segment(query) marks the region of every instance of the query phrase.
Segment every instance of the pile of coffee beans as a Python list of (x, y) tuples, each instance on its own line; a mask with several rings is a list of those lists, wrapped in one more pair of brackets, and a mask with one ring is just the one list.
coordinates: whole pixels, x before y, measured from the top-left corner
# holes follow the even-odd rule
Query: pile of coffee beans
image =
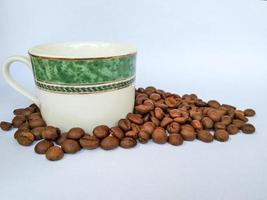
[(229, 135), (233, 135), (241, 131), (246, 134), (251, 134), (255, 132), (255, 128), (252, 124), (248, 123), (248, 117), (252, 117), (256, 114), (253, 109), (239, 110), (234, 106), (226, 104), (222, 104), (215, 100), (204, 101), (193, 94), (186, 94), (181, 96), (151, 87), (144, 88), (137, 88), (135, 96), (135, 107), (133, 113), (128, 113), (126, 117), (118, 121), (117, 125), (113, 127), (109, 127), (105, 125), (100, 125), (94, 128), (91, 133), (87, 133), (79, 127), (75, 127), (62, 134), (59, 128), (51, 126), (47, 126), (41, 115), (40, 110), (34, 103), (26, 108), (15, 109), (13, 113), (15, 116), (11, 123), (7, 122), (1, 122), (0, 126), (3, 131), (10, 131), (12, 127), (17, 128), (14, 137), (20, 145), (27, 146), (31, 145), (36, 141), (38, 141), (33, 150), (38, 154), (44, 154), (48, 160), (53, 161), (63, 159), (64, 153), (71, 154), (76, 153), (82, 149), (86, 149), (91, 150), (99, 147), (105, 150), (111, 150), (120, 147), (127, 149), (135, 147), (138, 142), (145, 145), (151, 138), (154, 143), (161, 144), (168, 143), (175, 146), (182, 145), (184, 141), (192, 141), (196, 139), (206, 143), (211, 143), (214, 139), (220, 142), (225, 142), (229, 140)]

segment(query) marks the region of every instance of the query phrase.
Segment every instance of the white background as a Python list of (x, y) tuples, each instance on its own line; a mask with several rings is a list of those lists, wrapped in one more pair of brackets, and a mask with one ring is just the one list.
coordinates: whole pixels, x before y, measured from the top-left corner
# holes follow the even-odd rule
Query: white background
[[(62, 199), (71, 200), (76, 199), (121, 200), (142, 199), (156, 200), (199, 199), (222, 199), (263, 200), (267, 199), (267, 127), (266, 123), (267, 111), (266, 107), (267, 99), (267, 2), (258, 0), (201, 0), (197, 1), (175, 0), (131, 0), (93, 0), (89, 1), (55, 0), (38, 1), (30, 0), (0, 0), (0, 62), (12, 54), (25, 54), (30, 47), (42, 43), (62, 41), (107, 41), (131, 43), (138, 48), (137, 78), (137, 86), (153, 85), (159, 88), (181, 94), (188, 93), (197, 93), (202, 99), (217, 99), (222, 102), (237, 105), (241, 110), (250, 107), (257, 109), (257, 116), (251, 120), (258, 129), (254, 135), (239, 134), (231, 137), (228, 143), (214, 142), (210, 144), (205, 144), (198, 141), (187, 142), (177, 148), (168, 144), (162, 146), (151, 143), (128, 150), (119, 148), (108, 152), (100, 149), (92, 151), (82, 151), (75, 155), (67, 155), (60, 162), (48, 162), (45, 158), (34, 153), (32, 147), (22, 147), (16, 144), (12, 133), (0, 132), (0, 200)], [(2, 77), (0, 77), (0, 120), (11, 120), (13, 108), (27, 106), (31, 102), (7, 86)], [(32, 74), (21, 64), (14, 64), (12, 71), (15, 78), (34, 93), (34, 88)]]

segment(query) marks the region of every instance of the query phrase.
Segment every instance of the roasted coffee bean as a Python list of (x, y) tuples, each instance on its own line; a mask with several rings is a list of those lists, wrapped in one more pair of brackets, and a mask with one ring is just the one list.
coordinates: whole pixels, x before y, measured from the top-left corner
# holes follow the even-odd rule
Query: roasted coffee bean
[(227, 131), (219, 129), (220, 130), (216, 130), (214, 134), (214, 138), (219, 141), (222, 142), (228, 141), (229, 137), (229, 133)]
[(213, 108), (219, 108), (221, 106), (219, 102), (215, 100), (211, 100), (207, 102), (208, 106), (212, 107)]
[(68, 140), (67, 135), (68, 137), (68, 132), (67, 132), (60, 134), (60, 135), (55, 142), (57, 143), (55, 144), (61, 145), (67, 138)]
[(244, 110), (244, 115), (248, 117), (251, 117), (256, 115), (256, 113), (253, 109), (249, 108), (249, 109)]
[(245, 122), (241, 120), (237, 119), (233, 119), (232, 124), (236, 125), (238, 128), (241, 128), (242, 125), (246, 123)]
[(26, 130), (21, 130), (18, 129), (16, 132), (15, 130), (14, 137), (16, 140), (17, 138), (21, 132), (25, 131)]
[(34, 103), (29, 106), (30, 107), (34, 109), (34, 112), (40, 112), (40, 111), (39, 107), (35, 104)]
[(142, 115), (138, 114), (128, 113), (127, 115), (127, 119), (136, 124), (140, 124), (139, 125), (143, 124), (143, 122)]
[(35, 147), (34, 150), (37, 154), (45, 154), (50, 147), (54, 146), (53, 142), (47, 140), (43, 140), (39, 142), (38, 142)]
[(100, 147), (105, 150), (110, 150), (114, 149), (118, 147), (120, 143), (119, 139), (113, 136), (109, 136), (103, 139), (102, 140), (100, 143)]
[(216, 122), (214, 125), (215, 130), (222, 129), (226, 129), (226, 127), (224, 123), (220, 122)]
[(117, 126), (115, 127), (110, 128), (110, 131), (113, 136), (116, 137), (121, 140), (124, 136), (124, 131), (123, 133), (122, 129)]
[(21, 125), (20, 125), (18, 129), (21, 130), (30, 130), (30, 127), (28, 121), (25, 122)]
[(168, 133), (172, 134), (175, 133), (179, 133), (180, 129), (180, 124), (176, 122), (174, 122), (170, 123), (167, 127), (167, 129)]
[(0, 128), (4, 131), (8, 131), (12, 129), (12, 123), (7, 122), (3, 121), (0, 123)]
[(42, 131), (45, 130), (45, 127), (36, 127), (37, 128), (33, 128), (31, 131), (33, 134), (35, 138), (35, 140), (41, 140), (42, 138)]
[(72, 139), (78, 140), (79, 139), (85, 135), (85, 133), (83, 129), (82, 128), (74, 127), (76, 128), (71, 128), (68, 133), (67, 138)]
[(131, 122), (132, 131), (136, 132), (137, 134), (140, 130), (140, 126), (136, 124), (132, 123)]
[(247, 122), (248, 120), (242, 111), (236, 110), (235, 113), (235, 118), (238, 119), (243, 120), (241, 121)]
[(199, 112), (192, 112), (192, 114), (190, 115), (193, 120), (201, 120), (203, 117), (202, 113), (198, 111)]
[(165, 131), (162, 127), (159, 127), (155, 128), (155, 129), (152, 134), (152, 138), (154, 142), (158, 144), (162, 144), (166, 143), (168, 138), (167, 139), (167, 135)]
[(29, 121), (29, 124), (31, 128), (42, 127), (46, 126), (46, 125), (45, 121), (41, 118), (37, 119), (36, 118), (34, 119)]
[(152, 93), (149, 97), (151, 100), (156, 101), (160, 100), (161, 99), (161, 95), (157, 93)]
[(183, 124), (187, 122), (188, 118), (186, 117), (178, 117), (174, 118), (174, 121), (180, 124)]
[(181, 117), (182, 114), (181, 113), (178, 109), (170, 109), (169, 111), (170, 117), (174, 118), (179, 117)]
[(229, 110), (235, 110), (237, 108), (233, 106), (228, 104), (222, 104), (222, 107), (224, 107), (228, 109)]
[(144, 122), (148, 122), (150, 119), (150, 114), (148, 112), (145, 116), (144, 114), (143, 120)]
[(173, 108), (178, 106), (178, 101), (174, 98), (176, 97), (170, 96), (165, 99), (165, 103), (169, 108)]
[(96, 136), (92, 135), (85, 135), (81, 138), (80, 138), (79, 142), (82, 147), (86, 149), (91, 149), (89, 150), (96, 149), (98, 146), (99, 148), (100, 141)]
[(221, 115), (217, 110), (211, 109), (213, 110), (209, 110), (207, 113), (207, 116), (211, 119), (212, 119), (213, 122), (219, 122), (221, 119)]
[(151, 111), (152, 110), (150, 105), (145, 104), (147, 105), (141, 104), (137, 106), (135, 106), (135, 111), (136, 111), (141, 114), (145, 114)]
[(22, 115), (18, 115), (14, 117), (12, 121), (12, 123), (13, 127), (17, 128), (21, 126), (26, 120), (26, 117)]
[(59, 137), (60, 133), (59, 129), (51, 126), (47, 126), (41, 133), (42, 134), (42, 138), (49, 140), (55, 140)]
[(134, 138), (130, 137), (125, 137), (120, 141), (120, 145), (122, 148), (126, 148), (126, 149), (135, 147), (137, 144), (136, 140)]
[(31, 145), (33, 143), (34, 139), (34, 135), (29, 131), (24, 130), (20, 132), (19, 132), (16, 137), (17, 141), (20, 145), (27, 146)]
[(62, 150), (66, 153), (73, 154), (79, 151), (81, 148), (79, 144), (76, 140), (70, 139), (66, 139), (66, 141), (65, 139), (61, 145)]
[(195, 140), (196, 136), (196, 134), (194, 130), (195, 129), (187, 128), (182, 128), (181, 132), (180, 133), (182, 136), (184, 140), (191, 141)]
[(28, 119), (31, 120), (38, 119), (42, 119), (41, 113), (39, 112), (35, 112), (37, 113), (33, 113), (28, 116)]
[(209, 143), (213, 141), (213, 137), (211, 133), (209, 131), (205, 130), (202, 130), (198, 131), (197, 135), (197, 139), (198, 139), (204, 142)]
[(155, 106), (161, 108), (162, 110), (166, 110), (168, 107), (166, 104), (158, 101), (159, 102), (155, 102)]
[(202, 123), (198, 120), (192, 120), (191, 124), (193, 127), (193, 128), (201, 130), (199, 129), (203, 129)]
[(149, 99), (146, 100), (142, 103), (150, 108), (150, 110), (154, 110), (155, 106), (153, 100)]
[(232, 135), (235, 134), (237, 134), (239, 130), (239, 129), (236, 125), (232, 124), (231, 124), (227, 126), (227, 132)]
[(31, 107), (28, 107), (24, 109), (22, 113), (22, 115), (27, 116), (32, 115), (30, 114), (34, 113), (35, 109)]
[(138, 138), (139, 142), (144, 144), (147, 143), (150, 138), (150, 134), (145, 131), (140, 131), (138, 134)]
[(159, 126), (160, 125), (160, 121), (155, 117), (152, 116), (150, 119), (151, 119), (152, 123), (156, 124), (155, 125), (155, 126)]
[(93, 129), (93, 133), (97, 138), (101, 139), (107, 137), (109, 134), (109, 127), (105, 125), (100, 125), (98, 126)]
[(24, 108), (18, 108), (17, 110), (16, 108), (13, 112), (14, 115), (22, 115), (24, 111)]
[(138, 105), (144, 104), (143, 103), (147, 98), (148, 100), (148, 98), (147, 94), (140, 94), (136, 97), (135, 102), (135, 104)]
[(127, 131), (131, 130), (131, 122), (129, 120), (125, 119), (120, 119), (118, 123), (118, 125), (123, 131)]
[(180, 134), (174, 133), (172, 135), (171, 133), (168, 137), (168, 142), (173, 145), (176, 146), (184, 144), (183, 143), (183, 138)]
[(156, 126), (155, 125), (153, 122), (146, 122), (142, 125), (141, 130), (147, 132), (150, 136), (152, 134)]
[(154, 113), (155, 111), (155, 117), (160, 120), (164, 117), (164, 113), (162, 109), (158, 107), (156, 107)]
[(51, 161), (55, 161), (59, 160), (63, 158), (64, 154), (63, 150), (61, 148), (57, 146), (53, 146), (49, 148), (46, 153), (46, 158)]
[(246, 123), (241, 126), (241, 130), (242, 132), (247, 134), (251, 134), (255, 132), (255, 127), (251, 124)]
[(173, 119), (169, 117), (164, 117), (160, 123), (161, 128), (162, 127), (165, 127), (172, 122), (173, 122)]
[(127, 131), (125, 134), (126, 137), (131, 137), (135, 139), (139, 138), (138, 137), (138, 132), (133, 130), (129, 130), (131, 131)]
[(226, 126), (227, 126), (232, 123), (232, 118), (230, 116), (226, 115), (222, 117), (221, 122)]

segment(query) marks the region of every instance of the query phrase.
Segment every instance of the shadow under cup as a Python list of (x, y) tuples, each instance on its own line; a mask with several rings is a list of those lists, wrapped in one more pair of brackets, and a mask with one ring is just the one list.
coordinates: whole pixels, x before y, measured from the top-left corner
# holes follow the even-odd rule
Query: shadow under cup
[(42, 115), (48, 125), (59, 127), (63, 131), (67, 131), (71, 128), (76, 127), (81, 127), (87, 132), (91, 131), (95, 126), (103, 124), (110, 126), (116, 126), (119, 119), (125, 118), (128, 113), (133, 111), (135, 90), (134, 86), (136, 61), (136, 50), (132, 47), (127, 45), (119, 44), (97, 42), (95, 43), (64, 43), (40, 45), (34, 47), (29, 50), (30, 59), (38, 94), (37, 100), (41, 110)]

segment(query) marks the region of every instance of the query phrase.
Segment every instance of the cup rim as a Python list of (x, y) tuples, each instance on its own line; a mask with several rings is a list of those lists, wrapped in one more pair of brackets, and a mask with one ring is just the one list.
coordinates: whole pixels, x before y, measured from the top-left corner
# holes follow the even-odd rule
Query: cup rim
[(82, 60), (99, 59), (103, 59), (119, 57), (123, 57), (137, 54), (137, 50), (133, 46), (126, 44), (121, 43), (105, 42), (94, 41), (90, 42), (65, 42), (49, 43), (37, 45), (29, 49), (27, 53), (31, 56), (45, 59), (66, 60)]

